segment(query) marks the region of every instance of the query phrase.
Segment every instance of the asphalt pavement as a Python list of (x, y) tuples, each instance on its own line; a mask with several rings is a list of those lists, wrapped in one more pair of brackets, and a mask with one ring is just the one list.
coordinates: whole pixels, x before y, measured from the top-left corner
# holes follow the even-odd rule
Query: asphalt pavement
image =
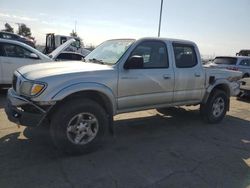
[(198, 107), (171, 109), (167, 115), (160, 114), (155, 110), (144, 111), (119, 115), (115, 117), (115, 136), (107, 139), (103, 146), (95, 152), (80, 156), (69, 156), (61, 154), (53, 147), (48, 133), (46, 129), (20, 127), (8, 121), (4, 112), (4, 107), (6, 91), (0, 91), (0, 188), (8, 187), (12, 188), (19, 187), (48, 187), (65, 188), (69, 187), (90, 188), (135, 188), (139, 187), (146, 188), (187, 187), (208, 188), (233, 188), (250, 187), (250, 100), (239, 101), (232, 97), (230, 111), (222, 123), (215, 125), (205, 124), (200, 117)]

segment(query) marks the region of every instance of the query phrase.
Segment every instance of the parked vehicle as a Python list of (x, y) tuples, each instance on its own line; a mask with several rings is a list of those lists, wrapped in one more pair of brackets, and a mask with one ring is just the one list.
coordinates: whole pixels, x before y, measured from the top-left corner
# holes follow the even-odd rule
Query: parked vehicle
[[(45, 55), (37, 50), (23, 43), (17, 41), (11, 40), (0, 39), (0, 86), (10, 85), (12, 83), (12, 79), (14, 71), (18, 68), (27, 65), (32, 64), (45, 63), (45, 62), (68, 60), (82, 60), (82, 55), (77, 53), (71, 52), (63, 52), (65, 48), (67, 48), (73, 41), (74, 43), (74, 39), (72, 39), (68, 41), (59, 47), (51, 53), (49, 57)], [(71, 58), (73, 59), (68, 59)]]
[(57, 56), (56, 61), (79, 61), (84, 59), (86, 57), (81, 54), (76, 52), (69, 52), (65, 51), (67, 52), (62, 52)]
[(84, 57), (90, 53), (90, 51), (84, 48), (84, 47), (79, 37), (66, 36), (62, 35), (56, 35), (53, 33), (48, 33), (46, 36), (46, 45), (43, 52), (45, 54), (49, 54), (65, 42), (71, 39), (75, 39), (75, 43), (74, 41), (69, 47), (65, 49), (65, 51), (69, 51), (74, 52), (80, 54), (82, 54)]
[(222, 56), (218, 56), (220, 57), (216, 57), (208, 66), (215, 68), (224, 69), (226, 69), (238, 71), (242, 72), (243, 78), (249, 77), (250, 75), (250, 57), (236, 56), (238, 57)]
[(11, 40), (15, 40), (21, 42), (22, 42), (34, 48), (35, 48), (35, 41), (32, 39), (25, 37), (23, 37), (23, 36), (8, 32), (0, 31), (0, 38), (5, 39)]
[(132, 39), (119, 39), (106, 41), (100, 45), (85, 58), (86, 63), (49, 63), (41, 65), (31, 65), (20, 68), (14, 74), (13, 88), (8, 90), (8, 104), (6, 112), (10, 121), (26, 126), (40, 126), (44, 123), (49, 125), (51, 136), (55, 145), (62, 151), (72, 153), (83, 153), (92, 149), (101, 142), (107, 130), (113, 131), (113, 116), (122, 113), (156, 108), (160, 111), (169, 107), (185, 105), (200, 105), (201, 115), (208, 123), (217, 123), (221, 121), (229, 109), (230, 97), (239, 94), (239, 84), (238, 80), (242, 77), (242, 73), (236, 71), (207, 68), (203, 68), (199, 51), (195, 43), (182, 40), (154, 38), (145, 38), (136, 41)]
[(239, 93), (238, 97), (243, 97), (248, 96), (249, 98), (250, 94), (250, 78), (244, 78), (241, 80), (240, 91), (240, 95)]
[(250, 50), (240, 50), (240, 52), (235, 54), (237, 55), (235, 56), (250, 56)]

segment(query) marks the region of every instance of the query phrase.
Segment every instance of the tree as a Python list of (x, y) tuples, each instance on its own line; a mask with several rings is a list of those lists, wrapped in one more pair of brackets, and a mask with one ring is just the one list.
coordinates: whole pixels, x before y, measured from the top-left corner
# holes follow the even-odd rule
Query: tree
[(11, 25), (7, 23), (5, 23), (4, 27), (5, 25), (5, 29), (1, 30), (7, 32), (14, 33), (14, 31), (13, 27), (9, 26)]
[(18, 30), (17, 34), (21, 35), (25, 37), (31, 37), (31, 29), (24, 24), (22, 23), (23, 24), (19, 24)]
[(72, 32), (71, 31), (70, 36), (74, 37), (78, 37), (78, 35), (73, 29)]

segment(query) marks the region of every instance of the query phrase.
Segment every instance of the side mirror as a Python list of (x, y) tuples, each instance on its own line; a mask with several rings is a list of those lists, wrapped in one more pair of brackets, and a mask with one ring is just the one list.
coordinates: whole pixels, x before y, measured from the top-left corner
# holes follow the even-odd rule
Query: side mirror
[(125, 62), (124, 67), (124, 69), (141, 69), (143, 68), (144, 60), (142, 56), (135, 55), (131, 57)]
[(32, 52), (29, 56), (30, 59), (39, 59), (39, 56), (37, 54), (33, 53)]

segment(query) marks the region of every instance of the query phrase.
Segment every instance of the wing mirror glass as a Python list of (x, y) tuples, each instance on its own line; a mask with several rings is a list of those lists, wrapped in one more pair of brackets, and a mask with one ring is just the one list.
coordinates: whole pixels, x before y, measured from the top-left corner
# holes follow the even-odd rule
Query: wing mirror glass
[(135, 56), (130, 57), (126, 62), (124, 65), (124, 69), (142, 69), (143, 67), (144, 61), (142, 56), (135, 55)]

